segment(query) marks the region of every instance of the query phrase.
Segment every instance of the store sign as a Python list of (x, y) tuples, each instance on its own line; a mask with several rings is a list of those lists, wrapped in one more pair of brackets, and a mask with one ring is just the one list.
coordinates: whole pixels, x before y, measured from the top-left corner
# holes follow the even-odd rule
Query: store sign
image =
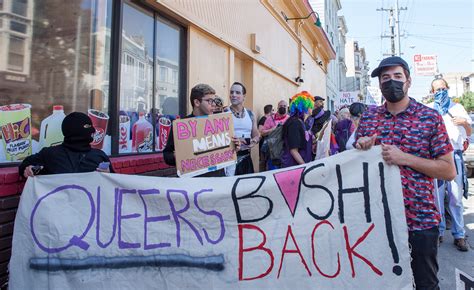
[(399, 167), (385, 164), (381, 155), (381, 149), (378, 145), (369, 151), (352, 150), (300, 166), (243, 176), (206, 178), (169, 178), (97, 173), (51, 175), (29, 178), (24, 189), (15, 222), (10, 270), (10, 289), (153, 289), (161, 285), (184, 289), (412, 289), (412, 275)]
[(213, 171), (235, 164), (236, 160), (236, 155), (231, 138), (234, 133), (233, 120), (230, 112), (218, 114), (198, 117), (194, 118), (178, 119), (173, 122), (173, 130), (177, 172), (178, 176), (194, 176)]
[(339, 94), (337, 98), (335, 100), (335, 110), (338, 110), (342, 108), (343, 107), (349, 107), (352, 103), (357, 102), (359, 101), (358, 94), (359, 96), (359, 91), (352, 91), (348, 92), (339, 92)]
[(436, 75), (438, 71), (437, 64), (437, 56), (435, 55), (426, 55), (416, 54), (415, 56), (414, 54), (414, 59), (415, 75), (424, 76), (432, 76)]
[(26, 77), (24, 76), (18, 75), (14, 75), (6, 74), (5, 76), (5, 80), (19, 82), (26, 82)]

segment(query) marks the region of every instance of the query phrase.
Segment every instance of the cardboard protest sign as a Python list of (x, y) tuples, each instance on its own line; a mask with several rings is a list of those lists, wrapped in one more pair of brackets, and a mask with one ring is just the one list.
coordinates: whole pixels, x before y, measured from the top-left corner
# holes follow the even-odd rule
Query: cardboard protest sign
[(95, 173), (52, 175), (29, 178), (22, 195), (15, 223), (10, 271), (10, 289), (149, 289), (162, 287), (185, 289), (412, 289), (412, 276), (408, 243), (408, 235), (402, 195), (400, 174), (397, 166), (389, 166), (382, 161), (380, 146), (366, 152), (353, 150), (307, 164), (274, 171), (234, 177), (183, 179)]
[(176, 161), (177, 173), (180, 177), (187, 176), (196, 176), (210, 171), (214, 171), (236, 163), (236, 154), (233, 149), (233, 144), (231, 139), (234, 131), (231, 113), (216, 114), (191, 118), (173, 120), (173, 129)]

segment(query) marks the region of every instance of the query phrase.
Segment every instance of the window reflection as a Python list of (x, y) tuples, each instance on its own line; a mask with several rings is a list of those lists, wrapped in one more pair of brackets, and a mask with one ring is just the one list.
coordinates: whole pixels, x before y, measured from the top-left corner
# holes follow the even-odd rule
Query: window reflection
[[(96, 131), (94, 147), (99, 148), (110, 154), (110, 137), (106, 135), (108, 123), (108, 98), (111, 22), (112, 0), (55, 1), (51, 0), (18, 0), (6, 1), (0, 0), (0, 20), (2, 31), (0, 41), (5, 50), (0, 50), (0, 111), (2, 115), (0, 122), (0, 162), (20, 161), (29, 154), (38, 152), (41, 148), (63, 142), (60, 125), (65, 114), (75, 111), (89, 113), (100, 130)], [(23, 124), (21, 132), (17, 130), (19, 124)], [(98, 111), (92, 113), (90, 109)]]
[(130, 3), (126, 3), (123, 10), (124, 14), (122, 26), (122, 46), (121, 91), (119, 125), (119, 153), (160, 151), (164, 149), (171, 129), (171, 123), (179, 114), (179, 62), (181, 28), (169, 23), (146, 11)]
[(153, 86), (152, 88), (153, 76), (147, 68), (153, 66), (153, 54), (154, 22), (152, 13), (148, 12), (130, 4), (124, 4), (123, 13), (122, 36), (122, 65), (121, 72), (120, 117), (119, 131), (120, 129), (119, 148), (119, 153), (138, 152), (149, 152), (153, 151), (153, 126), (151, 122), (151, 115), (147, 112), (152, 108)]

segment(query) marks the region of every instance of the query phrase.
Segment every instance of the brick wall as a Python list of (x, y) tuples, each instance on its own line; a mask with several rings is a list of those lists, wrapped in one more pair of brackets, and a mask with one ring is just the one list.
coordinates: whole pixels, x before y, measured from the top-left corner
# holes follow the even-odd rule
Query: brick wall
[[(4, 168), (0, 168), (0, 289), (6, 289), (8, 280), (8, 264), (11, 254), (11, 246), (14, 220), (20, 197), (24, 185), (25, 179), (18, 177), (18, 167), (8, 167)], [(160, 153), (138, 156), (128, 156), (111, 158), (112, 165), (116, 173), (127, 174), (136, 174), (152, 176), (176, 176), (176, 168), (168, 166), (164, 162), (163, 155)]]

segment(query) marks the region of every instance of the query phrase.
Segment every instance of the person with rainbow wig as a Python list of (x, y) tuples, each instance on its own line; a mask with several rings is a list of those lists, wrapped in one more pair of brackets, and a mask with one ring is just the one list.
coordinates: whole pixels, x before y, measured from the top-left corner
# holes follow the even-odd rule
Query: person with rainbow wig
[(303, 91), (296, 94), (290, 99), (289, 112), (291, 117), (283, 124), (283, 139), (284, 141), (282, 157), (282, 168), (291, 166), (304, 164), (311, 161), (312, 157), (312, 140), (313, 136), (309, 130), (307, 130), (304, 122), (305, 118), (305, 115), (310, 113), (309, 110), (314, 108), (315, 98), (308, 91)]

